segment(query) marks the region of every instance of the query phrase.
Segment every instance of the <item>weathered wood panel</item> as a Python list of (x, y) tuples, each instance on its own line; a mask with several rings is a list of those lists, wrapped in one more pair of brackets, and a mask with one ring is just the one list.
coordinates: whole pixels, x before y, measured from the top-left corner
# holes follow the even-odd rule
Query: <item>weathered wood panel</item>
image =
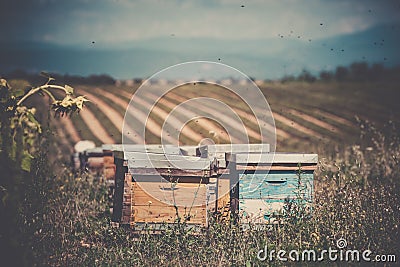
[(204, 182), (207, 181), (210, 174), (210, 170), (182, 170), (178, 169), (160, 168), (153, 169), (151, 168), (130, 168), (129, 171), (133, 176), (162, 176), (168, 180), (168, 176), (174, 180), (178, 179), (174, 177), (179, 177), (179, 181), (184, 182), (193, 182), (198, 183), (202, 178)]
[(132, 177), (129, 173), (125, 173), (124, 182), (123, 196), (122, 215), (121, 220), (121, 224), (128, 224), (131, 222), (132, 218), (132, 203), (132, 186), (131, 188), (132, 182)]
[(106, 153), (103, 157), (104, 166), (113, 165), (114, 165), (114, 157), (111, 155), (106, 155)]
[[(236, 163), (239, 164), (254, 163), (271, 164), (286, 163), (291, 164), (314, 163), (314, 164), (318, 163), (318, 154), (289, 153), (261, 153), (263, 154), (257, 153), (241, 153), (235, 154), (236, 158)], [(232, 161), (232, 154), (226, 153), (226, 161)]]
[(155, 154), (151, 153), (129, 152), (125, 152), (125, 158), (128, 162), (129, 168), (172, 168), (190, 170), (201, 170), (210, 169), (210, 161), (207, 159), (196, 157), (191, 156), (173, 155)]
[(190, 224), (207, 225), (207, 210), (205, 205), (198, 207), (187, 208), (183, 207), (178, 207), (178, 215), (174, 206), (160, 205), (134, 205), (133, 208), (133, 218), (134, 216), (133, 227), (135, 223), (176, 223), (179, 217), (181, 222), (185, 221), (186, 223)]
[(265, 165), (261, 164), (255, 165), (243, 164), (237, 165), (237, 170), (240, 170), (245, 171), (243, 170), (252, 171), (258, 170), (271, 171), (277, 170), (284, 171), (291, 171), (289, 170), (295, 171), (299, 170), (299, 169), (303, 171), (313, 171), (317, 169), (317, 165), (315, 164), (310, 164), (306, 163), (302, 164), (299, 168), (298, 164), (287, 164), (283, 165), (281, 162), (281, 164)]
[(270, 152), (270, 145), (268, 144), (214, 144), (216, 145), (212, 145), (200, 146), (197, 150), (197, 156), (206, 157), (215, 156), (216, 154), (218, 158), (223, 158), (225, 157), (225, 153), (256, 153), (254, 152), (261, 153), (265, 153)]
[(160, 206), (170, 206), (175, 204), (181, 207), (186, 207), (188, 208), (196, 206), (203, 206), (206, 204), (207, 196), (207, 189), (205, 184), (185, 183), (178, 183), (172, 187), (170, 183), (168, 183), (140, 182), (142, 183), (132, 182), (133, 194), (132, 205), (147, 205), (152, 204)]
[(112, 181), (114, 185), (114, 180), (116, 169), (115, 165), (113, 164), (111, 165), (104, 166), (103, 172), (104, 176), (104, 177), (106, 180), (111, 182)]
[(102, 144), (102, 149), (108, 151), (118, 151), (147, 153), (165, 154), (174, 155), (186, 155), (185, 150), (182, 150), (180, 147), (172, 145), (151, 145), (129, 144), (124, 145), (120, 144), (104, 144), (103, 146)]
[(126, 166), (124, 166), (124, 160), (119, 158), (115, 158), (114, 160), (116, 165), (115, 186), (113, 201), (113, 208), (112, 221), (115, 222), (121, 222), (122, 214), (123, 200), (124, 190), (124, 186), (125, 174), (128, 170)]
[(207, 225), (207, 207), (206, 203), (207, 189), (205, 184), (185, 183), (178, 183), (174, 185), (170, 183), (150, 182), (132, 182), (131, 187), (131, 220), (130, 222), (133, 227), (137, 223), (176, 223), (179, 217), (181, 222), (185, 221), (190, 224)]
[(209, 184), (207, 184), (207, 204), (209, 212), (225, 212), (226, 209), (229, 210), (230, 196), (230, 182), (229, 177), (220, 177), (216, 178), (211, 178)]

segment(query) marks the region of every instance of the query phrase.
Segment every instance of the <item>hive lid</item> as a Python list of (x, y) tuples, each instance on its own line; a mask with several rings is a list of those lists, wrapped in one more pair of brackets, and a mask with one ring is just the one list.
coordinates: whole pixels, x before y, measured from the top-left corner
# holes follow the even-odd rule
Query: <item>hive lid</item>
[(271, 152), (269, 153), (235, 153), (237, 154), (226, 153), (226, 161), (233, 161), (239, 164), (298, 164), (318, 164), (318, 154), (292, 153), (281, 153), (283, 152), (277, 153)]
[(178, 146), (172, 145), (152, 145), (130, 144), (124, 145), (122, 144), (104, 144), (101, 149), (106, 150), (124, 152), (133, 152), (152, 153), (163, 154), (180, 155), (184, 155), (188, 153), (185, 150)]
[(137, 152), (125, 152), (125, 159), (127, 160), (129, 169), (146, 168), (164, 168), (169, 169), (192, 170), (209, 170), (211, 162), (207, 159), (198, 157), (190, 156), (186, 156), (174, 154), (148, 153)]
[(270, 145), (263, 143), (261, 144), (219, 144), (207, 145), (201, 146), (197, 148), (197, 156), (206, 157), (212, 157), (223, 158), (225, 153), (265, 153), (270, 152)]

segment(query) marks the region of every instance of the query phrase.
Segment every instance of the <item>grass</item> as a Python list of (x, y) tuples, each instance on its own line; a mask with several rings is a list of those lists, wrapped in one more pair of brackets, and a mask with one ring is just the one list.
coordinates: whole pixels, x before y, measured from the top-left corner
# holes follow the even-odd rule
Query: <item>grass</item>
[(251, 227), (245, 230), (230, 222), (220, 223), (211, 221), (210, 226), (198, 232), (189, 231), (182, 225), (171, 225), (160, 234), (155, 234), (149, 229), (137, 234), (127, 229), (111, 227), (106, 198), (106, 189), (102, 181), (84, 173), (73, 174), (67, 168), (54, 179), (47, 181), (47, 198), (40, 202), (44, 209), (37, 214), (37, 221), (32, 226), (35, 230), (30, 237), (33, 243), (33, 262), (39, 265), (70, 266), (107, 266), (111, 265), (130, 266), (257, 266), (270, 263), (274, 266), (286, 266), (285, 262), (262, 262), (257, 257), (257, 252), (267, 246), (269, 250), (294, 250), (313, 249), (319, 252), (323, 249), (336, 248), (336, 241), (341, 238), (346, 239), (349, 249), (371, 250), (374, 254), (397, 254), (400, 248), (399, 232), (400, 212), (400, 141), (393, 136), (385, 136), (372, 125), (365, 122), (363, 126), (362, 139), (366, 144), (349, 146), (343, 153), (331, 153), (335, 156), (322, 158), (316, 173), (314, 206), (311, 218), (300, 206), (287, 203), (285, 216), (283, 222), (262, 230)]

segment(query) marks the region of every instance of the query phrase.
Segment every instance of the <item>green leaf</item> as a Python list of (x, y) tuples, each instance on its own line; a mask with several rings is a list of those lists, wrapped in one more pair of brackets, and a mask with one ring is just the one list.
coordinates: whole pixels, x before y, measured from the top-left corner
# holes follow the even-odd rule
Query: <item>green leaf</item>
[(24, 90), (20, 89), (16, 90), (14, 90), (12, 91), (12, 95), (15, 97), (19, 97), (24, 95), (25, 94)]
[(13, 159), (14, 160), (15, 160), (16, 154), (16, 149), (17, 151), (16, 147), (17, 147), (15, 142), (13, 140), (12, 143), (10, 147), (9, 154), (9, 158)]
[(34, 157), (31, 155), (26, 151), (24, 151), (22, 157), (21, 165), (21, 169), (29, 172), (31, 167), (31, 162)]
[(28, 112), (27, 111), (26, 115), (30, 122), (34, 123), (37, 128), (37, 129), (39, 133), (43, 132), (41, 130), (41, 126), (40, 124), (36, 119), (33, 114), (34, 113)]
[(67, 94), (73, 94), (74, 90), (71, 86), (65, 85), (65, 89)]

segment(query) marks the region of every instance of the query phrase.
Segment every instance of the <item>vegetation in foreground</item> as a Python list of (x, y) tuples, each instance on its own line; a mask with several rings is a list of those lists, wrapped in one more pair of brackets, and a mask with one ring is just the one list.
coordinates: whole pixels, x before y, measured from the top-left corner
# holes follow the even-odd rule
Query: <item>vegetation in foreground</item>
[[(399, 165), (400, 141), (383, 136), (368, 124), (368, 137), (371, 142), (370, 146), (363, 147), (355, 146), (348, 148), (343, 155), (323, 160), (317, 173), (314, 211), (311, 219), (300, 207), (292, 205), (282, 224), (277, 224), (263, 230), (252, 228), (244, 230), (230, 223), (211, 223), (209, 229), (204, 229), (199, 233), (184, 229), (184, 225), (172, 226), (161, 234), (153, 234), (151, 229), (135, 235), (126, 229), (111, 228), (106, 198), (106, 189), (101, 180), (86, 174), (72, 174), (66, 167), (63, 175), (52, 177), (48, 172), (46, 154), (41, 154), (29, 181), (29, 190), (25, 189), (22, 204), (14, 222), (3, 226), (12, 231), (13, 247), (18, 256), (9, 260), (29, 265), (86, 266), (100, 265), (167, 266), (195, 266), (199, 265), (218, 266), (250, 266), (267, 264), (257, 259), (257, 252), (267, 246), (269, 251), (313, 249), (317, 251), (336, 247), (336, 241), (341, 238), (346, 239), (349, 249), (372, 250), (372, 255), (383, 254), (395, 255), (400, 249), (399, 234), (400, 208)], [(279, 265), (283, 263), (274, 260), (273, 264)]]
[[(153, 234), (151, 229), (135, 235), (126, 229), (111, 227), (107, 203), (107, 191), (101, 179), (84, 173), (72, 173), (67, 166), (57, 176), (48, 158), (53, 142), (52, 133), (45, 127), (35, 137), (31, 144), (29, 169), (16, 160), (16, 155), (12, 153), (5, 154), (2, 147), (2, 156), (7, 161), (1, 161), (0, 206), (1, 217), (0, 244), (2, 264), (16, 266), (40, 266), (44, 265), (61, 266), (125, 265), (152, 266), (156, 265), (177, 266), (207, 265), (212, 266), (249, 266), (266, 265), (269, 261), (261, 261), (256, 257), (259, 250), (268, 247), (269, 251), (313, 249), (317, 251), (336, 247), (336, 241), (343, 237), (347, 242), (347, 248), (362, 251), (368, 249), (375, 255), (379, 254), (396, 255), (400, 248), (399, 232), (400, 212), (400, 186), (399, 182), (400, 168), (400, 141), (393, 125), (389, 124), (383, 134), (368, 123), (362, 123), (362, 146), (355, 145), (347, 148), (344, 152), (321, 160), (320, 167), (316, 174), (315, 202), (312, 218), (305, 213), (302, 207), (288, 204), (284, 222), (263, 230), (252, 228), (245, 230), (231, 223), (210, 223), (209, 229), (203, 229), (200, 233), (186, 230), (184, 225), (174, 225), (160, 234)], [(11, 148), (14, 144), (16, 135), (7, 136)], [(288, 265), (274, 260), (273, 265)], [(6, 118), (4, 114), (7, 109), (2, 109), (2, 118)], [(6, 139), (2, 136), (2, 146)]]

